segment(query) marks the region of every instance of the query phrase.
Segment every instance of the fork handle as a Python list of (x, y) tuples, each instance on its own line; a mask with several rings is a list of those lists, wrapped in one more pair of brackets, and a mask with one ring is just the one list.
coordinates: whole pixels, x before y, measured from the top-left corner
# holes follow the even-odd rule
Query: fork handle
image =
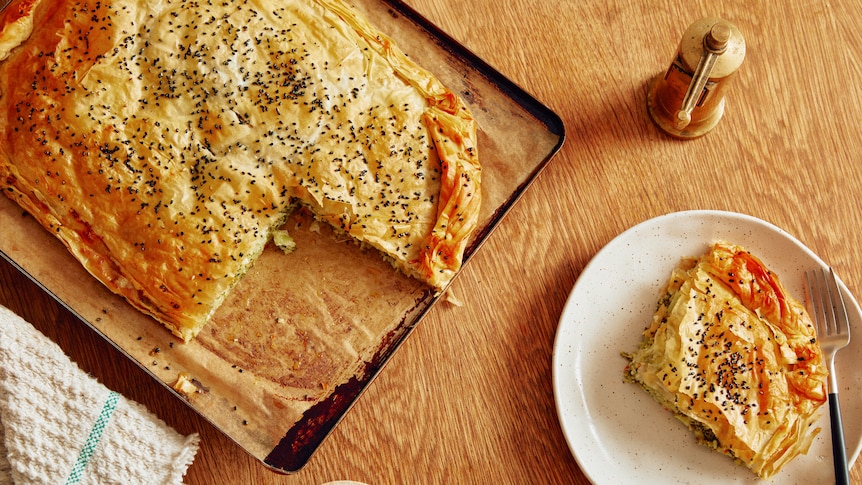
[(831, 428), (833, 456), (836, 485), (849, 485), (849, 476), (848, 467), (840, 408), (840, 406), (837, 393), (829, 393), (828, 397), (830, 412), (830, 422)]

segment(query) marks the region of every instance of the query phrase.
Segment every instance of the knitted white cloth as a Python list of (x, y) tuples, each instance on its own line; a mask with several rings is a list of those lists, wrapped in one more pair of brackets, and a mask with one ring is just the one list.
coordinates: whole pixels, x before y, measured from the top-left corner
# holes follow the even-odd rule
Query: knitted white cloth
[(179, 484), (198, 450), (198, 435), (182, 436), (140, 405), (108, 389), (86, 374), (64, 354), (60, 348), (28, 323), (0, 305), (0, 435), (0, 484)]

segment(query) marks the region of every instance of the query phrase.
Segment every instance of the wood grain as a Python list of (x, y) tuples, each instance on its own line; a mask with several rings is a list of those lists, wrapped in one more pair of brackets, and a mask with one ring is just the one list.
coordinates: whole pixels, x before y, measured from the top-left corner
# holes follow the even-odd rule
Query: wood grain
[[(142, 403), (182, 433), (200, 432), (203, 445), (185, 480), (190, 484), (314, 484), (344, 478), (370, 483), (589, 483), (570, 454), (557, 420), (552, 390), (551, 359), (556, 326), (568, 293), (586, 264), (605, 243), (632, 225), (660, 214), (689, 209), (720, 209), (751, 214), (784, 228), (834, 266), (853, 294), (862, 295), (862, 201), (862, 168), (858, 124), (862, 117), (862, 95), (855, 80), (862, 76), (862, 10), (847, 2), (696, 2), (592, 0), (574, 2), (409, 0), (410, 5), (561, 115), (567, 127), (566, 145), (466, 267), (452, 288), (464, 306), (439, 304), (427, 316), (303, 470), (289, 477), (268, 471), (5, 262), (0, 262), (0, 301), (61, 345), (79, 365), (110, 387)], [(703, 16), (720, 16), (734, 22), (745, 35), (749, 53), (728, 95), (727, 113), (714, 131), (703, 138), (682, 142), (661, 135), (650, 122), (644, 107), (647, 82), (668, 67), (684, 28)], [(852, 469), (853, 484), (862, 484), (862, 462)]]

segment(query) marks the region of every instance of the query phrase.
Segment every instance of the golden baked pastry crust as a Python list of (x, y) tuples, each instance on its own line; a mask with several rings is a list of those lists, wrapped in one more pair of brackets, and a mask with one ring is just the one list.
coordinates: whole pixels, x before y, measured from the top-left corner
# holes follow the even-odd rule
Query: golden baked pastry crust
[(771, 477), (797, 455), (806, 453), (819, 428), (813, 426), (826, 399), (826, 369), (812, 323), (803, 305), (786, 292), (778, 277), (742, 247), (719, 241), (701, 258), (686, 260), (673, 272), (652, 323), (644, 332), (644, 339), (639, 349), (627, 356), (626, 378), (639, 384), (692, 429), (700, 442), (731, 456), (765, 479)]
[(461, 99), (411, 60), (353, 8), (336, 0), (219, 2), (118, 0), (80, 1), (17, 0), (0, 14), (0, 187), (60, 239), (96, 278), (186, 340), (193, 337), (260, 253), (273, 232), (296, 203), (306, 206), (320, 219), (385, 255), (394, 266), (440, 290), (447, 285), (462, 263), (464, 249), (478, 222), (481, 172), (475, 146), (475, 122)]

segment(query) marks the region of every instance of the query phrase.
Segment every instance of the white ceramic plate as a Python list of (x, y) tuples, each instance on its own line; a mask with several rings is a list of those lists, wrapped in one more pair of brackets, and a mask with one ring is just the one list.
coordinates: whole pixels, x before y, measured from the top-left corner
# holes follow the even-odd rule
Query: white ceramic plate
[[(712, 242), (721, 239), (746, 247), (779, 275), (787, 290), (800, 299), (804, 299), (804, 270), (825, 266), (824, 262), (791, 235), (767, 222), (745, 215), (714, 211), (687, 211), (657, 217), (630, 228), (606, 245), (582, 271), (561, 315), (553, 356), (553, 374), (555, 397), (561, 425), (569, 445), (583, 472), (596, 484), (651, 483), (661, 484), (682, 483), (711, 484), (758, 483), (757, 477), (746, 468), (734, 464), (729, 458), (696, 443), (689, 430), (636, 385), (622, 381), (625, 361), (620, 352), (634, 350), (654, 312), (658, 294), (681, 257), (703, 254)], [(862, 368), (857, 356), (862, 355), (862, 310), (841, 282), (851, 321), (851, 345), (837, 353), (836, 362), (848, 455), (854, 462), (862, 447)], [(822, 429), (806, 455), (795, 458), (770, 482), (774, 485), (834, 483), (828, 413), (825, 403), (819, 425)]]

